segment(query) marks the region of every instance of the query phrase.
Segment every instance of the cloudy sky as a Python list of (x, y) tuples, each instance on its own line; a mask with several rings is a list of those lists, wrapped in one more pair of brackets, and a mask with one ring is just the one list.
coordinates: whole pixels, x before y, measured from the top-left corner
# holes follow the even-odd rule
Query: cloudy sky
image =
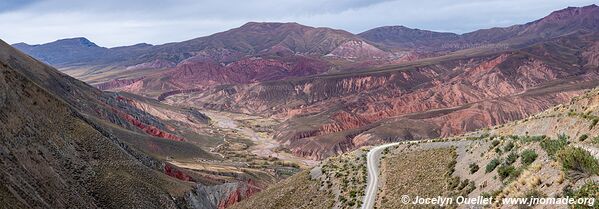
[(571, 6), (583, 6), (593, 4), (597, 0), (401, 0), (241, 0), (235, 1), (229, 0), (208, 1), (204, 0), (53, 0), (0, 0), (0, 39), (10, 43), (24, 42), (34, 44), (49, 42), (57, 39), (73, 37), (86, 37), (99, 45), (109, 47), (134, 44), (142, 42), (156, 44), (180, 41), (211, 34), (239, 26), (249, 21), (297, 22), (306, 25), (328, 27), (347, 30), (355, 34), (375, 27), (389, 25), (402, 25), (414, 28), (460, 33), (497, 26), (506, 26), (528, 22), (543, 17), (552, 11)]

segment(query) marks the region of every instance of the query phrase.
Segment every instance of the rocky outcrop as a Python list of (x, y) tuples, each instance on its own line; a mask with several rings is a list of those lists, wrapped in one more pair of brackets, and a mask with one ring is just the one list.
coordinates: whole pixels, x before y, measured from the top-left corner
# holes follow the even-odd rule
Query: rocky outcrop
[(197, 185), (195, 189), (187, 194), (185, 199), (190, 208), (213, 208), (224, 209), (261, 191), (263, 190), (256, 185), (253, 180), (249, 179), (250, 180), (227, 183), (211, 186)]
[(97, 84), (94, 86), (100, 90), (108, 90), (125, 86), (130, 85), (138, 81), (143, 79), (143, 76), (142, 78), (128, 79), (117, 79), (103, 83)]

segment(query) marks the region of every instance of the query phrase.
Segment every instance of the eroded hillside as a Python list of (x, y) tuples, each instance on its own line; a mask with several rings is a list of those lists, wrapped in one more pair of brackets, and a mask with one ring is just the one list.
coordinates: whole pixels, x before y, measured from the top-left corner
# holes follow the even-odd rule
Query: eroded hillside
[(581, 33), (555, 39), (525, 49), (471, 57), (445, 57), (375, 70), (353, 73), (334, 74), (282, 81), (276, 81), (245, 85), (225, 86), (202, 92), (185, 93), (168, 97), (167, 102), (173, 104), (181, 104), (221, 110), (230, 110), (271, 116), (285, 120), (276, 135), (276, 139), (287, 144), (294, 154), (315, 159), (322, 159), (333, 154), (344, 152), (363, 145), (384, 142), (449, 136), (523, 118), (570, 99), (583, 91), (599, 84), (597, 79), (596, 50), (597, 39), (594, 33)]

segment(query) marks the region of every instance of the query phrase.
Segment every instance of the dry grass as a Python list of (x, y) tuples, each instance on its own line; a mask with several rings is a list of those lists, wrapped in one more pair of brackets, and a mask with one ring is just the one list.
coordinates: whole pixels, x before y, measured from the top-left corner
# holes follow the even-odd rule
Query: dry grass
[(382, 173), (384, 180), (382, 191), (379, 195), (379, 208), (406, 208), (406, 205), (402, 204), (400, 200), (401, 195), (408, 195), (412, 197), (418, 195), (422, 197), (434, 197), (445, 194), (448, 190), (446, 186), (447, 179), (444, 174), (450, 172), (449, 166), (455, 158), (455, 151), (451, 148), (441, 148), (422, 151), (415, 151), (386, 157), (382, 162)]
[(293, 176), (271, 187), (264, 191), (259, 193), (251, 198), (238, 203), (232, 206), (231, 209), (241, 209), (245, 208), (252, 209), (277, 208), (331, 208), (334, 203), (334, 196), (326, 190), (320, 190), (320, 181), (310, 179), (309, 172), (305, 171)]

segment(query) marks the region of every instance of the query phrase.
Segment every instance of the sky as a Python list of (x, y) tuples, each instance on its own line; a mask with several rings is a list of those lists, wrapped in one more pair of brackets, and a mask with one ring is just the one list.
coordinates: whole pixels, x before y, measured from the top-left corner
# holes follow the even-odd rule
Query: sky
[(0, 39), (12, 44), (20, 42), (39, 44), (65, 38), (84, 37), (101, 46), (110, 47), (129, 45), (140, 43), (160, 44), (187, 40), (223, 31), (240, 26), (247, 22), (293, 22), (316, 27), (327, 27), (346, 30), (353, 33), (359, 33), (376, 27), (392, 25), (401, 25), (413, 28), (447, 32), (463, 33), (485, 28), (507, 26), (529, 22), (544, 17), (553, 11), (572, 6), (584, 6), (597, 3), (596, 0), (372, 0), (235, 0), (208, 1), (201, 0), (0, 0)]

